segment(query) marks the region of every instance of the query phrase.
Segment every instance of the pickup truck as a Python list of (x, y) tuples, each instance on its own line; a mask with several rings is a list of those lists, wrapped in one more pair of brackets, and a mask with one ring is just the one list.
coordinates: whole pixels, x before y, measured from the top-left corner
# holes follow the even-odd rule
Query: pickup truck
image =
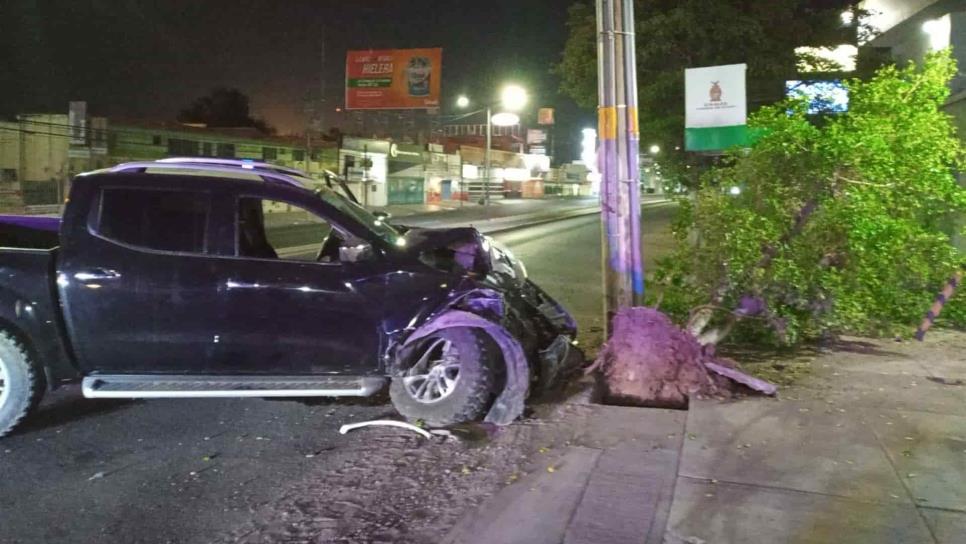
[(525, 267), (509, 250), (470, 227), (447, 229), (406, 228), (389, 223), (387, 214), (372, 214), (357, 203), (346, 185), (315, 181), (303, 172), (258, 162), (210, 159), (169, 159), (134, 163), (79, 175), (73, 181), (62, 218), (0, 216), (0, 437), (10, 432), (38, 405), (44, 393), (67, 383), (80, 382), (87, 398), (269, 397), (372, 396), (389, 387), (389, 397), (402, 416), (439, 426), (480, 419), (502, 425), (517, 419), (530, 392), (547, 387), (581, 361), (573, 318), (528, 278)]

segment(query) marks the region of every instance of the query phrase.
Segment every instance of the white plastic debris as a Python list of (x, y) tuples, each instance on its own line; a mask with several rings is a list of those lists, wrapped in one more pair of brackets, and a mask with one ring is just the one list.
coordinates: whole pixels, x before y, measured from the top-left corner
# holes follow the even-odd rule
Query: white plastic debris
[(431, 434), (425, 430), (418, 427), (412, 424), (404, 422), (392, 420), (373, 420), (362, 422), (342, 425), (340, 429), (340, 434), (346, 434), (350, 431), (360, 428), (370, 426), (392, 426), (410, 430), (419, 434), (428, 439), (432, 438)]

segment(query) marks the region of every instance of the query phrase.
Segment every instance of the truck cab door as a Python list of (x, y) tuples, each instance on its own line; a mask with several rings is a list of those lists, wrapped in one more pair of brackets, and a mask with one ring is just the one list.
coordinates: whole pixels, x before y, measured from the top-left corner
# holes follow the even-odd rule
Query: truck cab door
[(374, 259), (343, 263), (341, 248), (349, 237), (303, 194), (280, 196), (278, 188), (235, 195), (221, 220), (234, 225), (234, 239), (218, 269), (219, 297), (224, 305), (226, 315), (212, 367), (218, 373), (331, 374), (355, 375), (376, 374), (380, 369), (382, 294), (384, 290), (384, 264)]
[(217, 259), (210, 254), (211, 194), (200, 188), (196, 178), (184, 181), (175, 176), (163, 176), (164, 180), (152, 185), (113, 177), (109, 184), (87, 182), (82, 185), (87, 193), (71, 195), (73, 203), (63, 221), (66, 233), (59, 257), (57, 281), (68, 330), (78, 362), (85, 373), (125, 374), (204, 372), (212, 353), (219, 315), (217, 296)]

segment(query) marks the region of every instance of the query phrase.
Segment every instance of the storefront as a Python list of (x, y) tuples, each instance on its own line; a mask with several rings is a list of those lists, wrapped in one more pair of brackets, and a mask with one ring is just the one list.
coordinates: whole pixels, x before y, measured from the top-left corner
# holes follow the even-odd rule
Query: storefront
[(421, 146), (409, 144), (391, 144), (387, 165), (387, 204), (421, 204), (426, 201), (425, 190), (426, 167), (424, 161), (424, 153)]

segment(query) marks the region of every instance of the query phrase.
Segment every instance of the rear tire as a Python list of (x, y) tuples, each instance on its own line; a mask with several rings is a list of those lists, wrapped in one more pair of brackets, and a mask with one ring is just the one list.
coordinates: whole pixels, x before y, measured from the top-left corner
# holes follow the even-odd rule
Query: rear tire
[(31, 361), (26, 349), (10, 333), (0, 332), (0, 437), (5, 436), (15, 429), (22, 421), (40, 402), (43, 392), (43, 378)]
[(394, 377), (389, 391), (391, 400), (399, 413), (411, 421), (421, 421), (431, 426), (444, 426), (476, 420), (482, 417), (490, 405), (494, 396), (496, 384), (495, 368), (500, 361), (498, 349), (486, 333), (470, 328), (451, 328), (442, 330), (421, 341), (413, 356), (415, 363), (400, 376)]

